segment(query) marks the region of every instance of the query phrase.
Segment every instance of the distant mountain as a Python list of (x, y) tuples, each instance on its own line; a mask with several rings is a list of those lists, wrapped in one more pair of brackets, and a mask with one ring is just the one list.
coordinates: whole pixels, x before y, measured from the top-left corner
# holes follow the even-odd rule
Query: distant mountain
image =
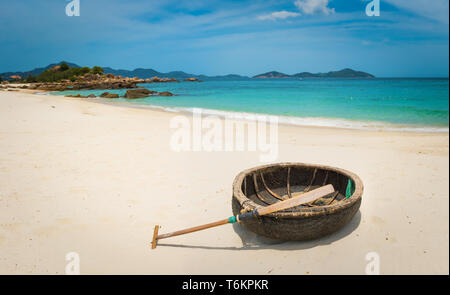
[[(174, 71), (166, 73), (159, 72), (153, 69), (138, 68), (133, 70), (115, 69), (108, 67), (103, 67), (105, 73), (109, 73), (126, 77), (137, 77), (142, 79), (151, 78), (155, 76), (162, 78), (174, 78), (180, 80), (193, 77), (202, 80), (246, 80), (250, 77), (233, 74), (217, 76), (212, 76), (191, 74), (180, 71)], [(290, 75), (275, 71), (269, 72), (252, 77), (261, 79), (266, 78), (374, 78), (374, 76), (367, 73), (347, 68), (339, 71), (333, 71), (326, 73), (315, 73), (304, 72)], [(63, 60), (62, 62), (51, 64), (45, 67), (39, 68), (24, 72), (12, 72), (0, 73), (0, 77), (4, 80), (8, 80), (11, 75), (18, 75), (26, 79), (29, 75), (34, 76), (40, 75), (46, 70), (64, 62)], [(66, 62), (71, 67), (80, 68), (77, 64)]]
[(192, 74), (186, 73), (182, 71), (173, 71), (166, 73), (159, 72), (153, 69), (147, 69), (139, 68), (131, 71), (129, 70), (116, 70), (108, 67), (104, 67), (104, 73), (110, 73), (116, 75), (120, 75), (126, 77), (137, 77), (143, 79), (150, 78), (156, 76), (162, 78), (174, 78), (180, 80), (193, 77), (202, 80), (242, 80), (249, 79), (249, 77), (231, 74), (227, 75), (219, 76), (211, 76)]
[(253, 78), (291, 78), (292, 76), (279, 72), (275, 71), (271, 71), (266, 73), (254, 76)]
[(45, 67), (40, 68), (36, 68), (32, 70), (24, 72), (10, 72), (0, 73), (0, 77), (4, 80), (8, 80), (10, 76), (15, 75), (22, 76), (20, 77), (26, 78), (31, 75), (32, 76), (36, 76), (41, 74), (46, 70), (51, 68), (57, 65), (59, 65), (63, 63), (67, 63), (71, 68), (77, 68), (81, 67), (73, 63), (62, 61), (61, 62), (53, 64), (51, 64)]
[(339, 71), (331, 71), (327, 73), (317, 73), (303, 72), (291, 75), (288, 75), (274, 71), (254, 76), (253, 78), (375, 78), (375, 76), (365, 72), (360, 71), (356, 71), (352, 69), (347, 68)]

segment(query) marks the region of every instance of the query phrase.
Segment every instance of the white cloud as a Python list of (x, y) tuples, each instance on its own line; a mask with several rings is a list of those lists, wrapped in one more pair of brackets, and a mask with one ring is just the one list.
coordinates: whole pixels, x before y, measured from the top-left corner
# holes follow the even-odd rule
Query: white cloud
[(282, 19), (286, 19), (292, 17), (296, 17), (300, 15), (300, 13), (285, 11), (284, 10), (282, 11), (274, 12), (270, 14), (266, 15), (259, 16), (258, 19), (261, 20), (271, 20)]
[(334, 8), (329, 8), (328, 5), (329, 0), (295, 0), (295, 4), (299, 10), (305, 14), (309, 14), (322, 13), (327, 15), (335, 12)]

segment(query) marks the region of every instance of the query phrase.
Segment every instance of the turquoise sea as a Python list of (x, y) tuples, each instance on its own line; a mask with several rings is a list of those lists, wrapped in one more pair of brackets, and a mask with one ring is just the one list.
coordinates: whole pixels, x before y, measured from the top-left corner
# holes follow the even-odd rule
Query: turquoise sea
[[(250, 113), (278, 115), (281, 122), (300, 125), (319, 126), (329, 126), (364, 129), (381, 129), (415, 131), (448, 132), (449, 128), (449, 79), (376, 79), (305, 79), (301, 80), (287, 79), (254, 79), (235, 81), (215, 81), (141, 84), (141, 86), (158, 91), (169, 91), (177, 95), (172, 97), (161, 97), (155, 96), (142, 99), (128, 100), (122, 98), (114, 100), (128, 103), (162, 108), (172, 111), (187, 111), (197, 108), (204, 109), (205, 113), (226, 115), (236, 117), (245, 116)], [(123, 95), (127, 90), (101, 90), (89, 91), (76, 91), (56, 92), (52, 94), (78, 94), (87, 95), (92, 93), (99, 95), (106, 91)]]

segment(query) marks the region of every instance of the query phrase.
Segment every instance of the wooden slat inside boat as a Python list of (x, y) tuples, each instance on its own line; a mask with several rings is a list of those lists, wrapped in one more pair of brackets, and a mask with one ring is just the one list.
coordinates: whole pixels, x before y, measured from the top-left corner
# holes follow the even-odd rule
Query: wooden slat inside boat
[(363, 190), (363, 183), (357, 175), (343, 169), (325, 166), (297, 163), (281, 163), (257, 167), (241, 172), (235, 179), (233, 185), (233, 192), (232, 207), (234, 215), (252, 210), (260, 206), (266, 206), (285, 199), (297, 196), (321, 186), (331, 183), (335, 189), (335, 193), (326, 196), (311, 203), (268, 215), (243, 221), (242, 224), (248, 229), (256, 233), (273, 239), (288, 240), (309, 240), (328, 235), (338, 230), (350, 221), (359, 209), (361, 202)]

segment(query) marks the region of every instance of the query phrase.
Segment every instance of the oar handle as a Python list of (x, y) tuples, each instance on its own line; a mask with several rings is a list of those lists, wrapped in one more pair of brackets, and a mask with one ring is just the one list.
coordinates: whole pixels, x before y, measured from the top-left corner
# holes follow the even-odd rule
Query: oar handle
[(242, 221), (240, 220), (248, 219), (255, 216), (258, 216), (258, 212), (255, 208), (255, 210), (241, 214), (236, 216), (232, 216), (227, 219), (225, 219), (210, 223), (181, 230), (170, 233), (158, 235), (157, 236), (156, 238), (157, 240), (175, 236), (181, 235), (198, 231), (227, 224), (230, 223), (234, 223)]
[(259, 215), (257, 210), (255, 208), (255, 210), (238, 215), (229, 217), (229, 218), (206, 224), (189, 228), (169, 233), (165, 234), (157, 235), (156, 238), (158, 240), (171, 237), (177, 236), (194, 232), (218, 226), (223, 225), (230, 223), (234, 223), (239, 222), (242, 220), (251, 218)]
[(229, 223), (229, 222), (231, 218), (227, 218), (229, 219), (225, 219), (210, 223), (202, 225), (181, 230), (170, 233), (159, 235), (157, 236), (157, 240), (175, 236), (181, 235), (198, 231), (218, 226), (223, 225)]

